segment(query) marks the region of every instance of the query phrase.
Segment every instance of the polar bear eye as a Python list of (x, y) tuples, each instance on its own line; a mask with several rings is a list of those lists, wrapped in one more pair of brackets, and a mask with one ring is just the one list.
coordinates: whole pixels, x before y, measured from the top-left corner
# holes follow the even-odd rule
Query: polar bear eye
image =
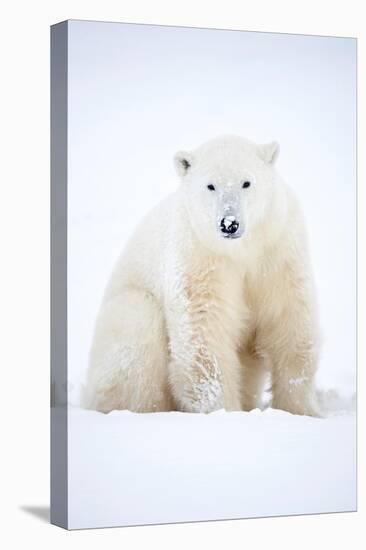
[(215, 191), (215, 186), (212, 184), (208, 184), (207, 187), (210, 191)]
[(251, 183), (250, 181), (244, 181), (242, 184), (242, 188), (246, 188), (250, 187)]

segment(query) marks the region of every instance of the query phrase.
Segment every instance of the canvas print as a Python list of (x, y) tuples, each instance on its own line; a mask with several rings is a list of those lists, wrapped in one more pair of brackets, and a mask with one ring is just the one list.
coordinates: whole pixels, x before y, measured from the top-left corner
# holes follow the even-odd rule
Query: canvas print
[(356, 510), (356, 39), (82, 21), (66, 21), (51, 28), (52, 248), (51, 521), (70, 529), (349, 511)]

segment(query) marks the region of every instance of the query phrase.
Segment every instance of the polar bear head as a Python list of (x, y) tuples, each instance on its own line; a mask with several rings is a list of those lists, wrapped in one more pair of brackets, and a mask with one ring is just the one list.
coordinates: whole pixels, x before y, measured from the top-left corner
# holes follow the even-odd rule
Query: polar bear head
[(192, 227), (199, 239), (207, 244), (231, 243), (245, 240), (266, 217), (271, 207), (277, 178), (274, 165), (279, 152), (279, 146), (275, 141), (264, 145), (257, 145), (243, 138), (234, 136), (223, 136), (208, 142), (191, 152), (179, 151), (175, 156), (175, 165), (182, 183), (181, 187)]

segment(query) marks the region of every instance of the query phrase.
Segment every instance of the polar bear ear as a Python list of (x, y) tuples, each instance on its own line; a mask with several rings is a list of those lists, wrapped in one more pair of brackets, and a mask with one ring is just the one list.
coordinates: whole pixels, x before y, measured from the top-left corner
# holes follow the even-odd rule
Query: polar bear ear
[(274, 164), (278, 157), (280, 148), (279, 149), (279, 144), (274, 141), (267, 144), (259, 145), (258, 148), (258, 153), (262, 160), (268, 164)]
[(184, 151), (180, 151), (175, 154), (174, 159), (175, 168), (176, 168), (178, 175), (182, 177), (185, 176), (190, 169), (192, 164), (192, 154), (188, 152)]

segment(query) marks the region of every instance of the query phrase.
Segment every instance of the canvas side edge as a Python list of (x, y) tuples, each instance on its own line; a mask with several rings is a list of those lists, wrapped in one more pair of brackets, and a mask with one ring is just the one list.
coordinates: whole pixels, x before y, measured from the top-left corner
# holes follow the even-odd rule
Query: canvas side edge
[(64, 528), (68, 528), (68, 497), (67, 438), (67, 250), (67, 125), (68, 55), (68, 21), (51, 27), (51, 486), (50, 519), (51, 523)]

